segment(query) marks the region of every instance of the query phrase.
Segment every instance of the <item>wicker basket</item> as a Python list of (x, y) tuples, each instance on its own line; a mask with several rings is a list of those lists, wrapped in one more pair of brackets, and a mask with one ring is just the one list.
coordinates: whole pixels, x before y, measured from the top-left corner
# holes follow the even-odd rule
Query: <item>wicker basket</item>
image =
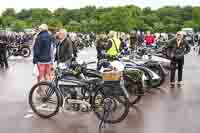
[(122, 72), (118, 71), (110, 71), (108, 72), (104, 72), (100, 73), (102, 74), (103, 81), (119, 81), (122, 75)]

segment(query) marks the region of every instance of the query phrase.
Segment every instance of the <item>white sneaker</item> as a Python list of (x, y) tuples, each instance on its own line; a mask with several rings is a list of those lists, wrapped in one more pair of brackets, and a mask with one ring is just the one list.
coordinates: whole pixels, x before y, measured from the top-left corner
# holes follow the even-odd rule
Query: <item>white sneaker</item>
[(182, 81), (178, 81), (177, 84), (178, 85), (183, 85), (183, 82)]
[(173, 82), (170, 83), (170, 88), (174, 88), (175, 87), (175, 83)]

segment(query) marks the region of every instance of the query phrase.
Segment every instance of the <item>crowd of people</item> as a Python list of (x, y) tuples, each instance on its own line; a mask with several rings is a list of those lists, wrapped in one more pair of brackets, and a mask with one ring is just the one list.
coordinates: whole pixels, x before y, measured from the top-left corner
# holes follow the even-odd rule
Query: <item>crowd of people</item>
[(1, 50), (0, 55), (0, 67), (3, 68), (8, 68), (8, 62), (7, 58), (9, 55), (8, 51), (8, 47), (11, 46), (13, 48), (12, 51), (14, 54), (16, 50), (16, 54), (17, 52), (17, 48), (18, 48), (22, 45), (26, 44), (31, 43), (31, 42), (33, 38), (33, 34), (29, 34), (24, 32), (20, 32), (4, 31), (0, 31), (0, 52)]
[[(55, 62), (60, 65), (64, 65), (69, 67), (71, 62), (77, 57), (77, 52), (78, 52), (76, 44), (74, 42), (75, 39), (65, 29), (61, 29), (53, 35), (48, 29), (48, 26), (45, 24), (41, 24), (38, 29), (33, 40), (33, 63), (38, 70), (39, 74), (37, 78), (38, 81), (45, 80), (49, 80), (51, 79), (53, 64)], [(132, 31), (128, 34), (123, 33), (119, 35), (116, 31), (111, 31), (107, 34), (102, 34), (98, 35), (97, 40), (95, 36), (96, 42), (97, 57), (98, 61), (104, 58), (112, 59), (118, 55), (127, 55), (133, 52), (135, 48), (140, 46), (151, 47), (155, 47), (159, 41), (164, 41), (168, 40), (159, 33), (153, 35), (150, 31), (146, 33), (138, 31)], [(171, 86), (174, 86), (176, 68), (178, 68), (178, 78), (179, 84), (182, 80), (182, 75), (184, 60), (184, 55), (190, 51), (190, 47), (188, 43), (184, 38), (183, 32), (178, 32), (173, 39), (167, 41), (167, 46), (170, 52), (168, 53), (171, 60)], [(8, 68), (8, 62), (6, 57), (6, 53), (5, 36), (0, 36), (1, 43), (0, 44), (0, 63), (1, 67), (5, 67)], [(100, 70), (101, 66), (97, 62), (97, 69)], [(16, 39), (20, 37), (15, 36)]]
[[(75, 59), (77, 55), (77, 50), (75, 50), (75, 46), (72, 40), (67, 33), (66, 29), (61, 29), (52, 37), (51, 33), (48, 31), (48, 27), (46, 24), (42, 24), (39, 28), (39, 32), (36, 34), (33, 46), (33, 62), (38, 69), (39, 70), (38, 81), (45, 80), (50, 80), (51, 78), (53, 62), (57, 62), (61, 66), (65, 65), (69, 67), (73, 59)], [(124, 35), (118, 37), (117, 32), (113, 31), (109, 31), (108, 35), (102, 34), (98, 37), (96, 44), (97, 55), (97, 59), (100, 60), (103, 58), (107, 58), (111, 60), (122, 52), (128, 51), (129, 52), (134, 51), (135, 47), (139, 45), (145, 45), (149, 47), (153, 46), (156, 40), (158, 40), (159, 36), (155, 37), (148, 31), (146, 35), (140, 34), (142, 33), (132, 31), (128, 37)], [(185, 40), (182, 32), (177, 32), (176, 36), (168, 42), (167, 48), (170, 49), (168, 54), (171, 61), (171, 74), (170, 78), (172, 88), (175, 82), (175, 73), (177, 67), (178, 69), (178, 84), (181, 85), (183, 68), (184, 62), (184, 55), (190, 51), (190, 47), (186, 40)], [(102, 67), (97, 64), (97, 70)], [(54, 42), (58, 42), (55, 46)]]
[[(124, 40), (121, 38), (118, 39), (116, 33), (112, 31), (108, 34), (108, 40), (106, 36), (102, 35), (98, 41), (97, 44), (97, 56), (98, 60), (105, 58), (105, 54), (108, 57), (112, 57), (118, 55), (120, 51), (124, 50), (125, 47), (126, 51), (128, 49), (130, 49), (130, 51), (134, 51), (135, 47), (144, 43), (147, 47), (151, 47), (154, 45), (155, 41), (159, 39), (159, 36), (156, 40), (152, 34), (148, 31), (143, 40), (141, 39), (142, 37), (135, 33), (136, 32), (130, 34), (130, 41)], [(169, 51), (168, 55), (170, 60), (171, 60), (171, 75), (170, 77), (171, 87), (174, 87), (175, 80), (175, 76), (176, 68), (178, 68), (178, 85), (181, 85), (183, 68), (184, 62), (184, 55), (190, 52), (190, 48), (189, 44), (184, 38), (184, 36), (182, 32), (177, 32), (177, 33), (174, 39), (169, 40), (166, 47), (167, 51)], [(125, 45), (129, 45), (128, 47)], [(100, 68), (101, 66), (97, 67)], [(140, 40), (140, 44), (139, 42)], [(106, 44), (107, 42), (107, 46)]]

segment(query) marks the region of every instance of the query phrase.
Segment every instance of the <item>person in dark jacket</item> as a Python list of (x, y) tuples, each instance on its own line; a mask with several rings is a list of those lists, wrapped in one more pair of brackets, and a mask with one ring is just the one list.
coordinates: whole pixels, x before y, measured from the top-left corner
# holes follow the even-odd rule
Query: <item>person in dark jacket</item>
[(102, 66), (102, 63), (101, 65), (100, 60), (105, 59), (105, 47), (107, 43), (106, 35), (101, 34), (99, 37), (99, 40), (98, 38), (96, 47), (97, 53), (97, 60), (98, 58), (97, 66), (97, 70), (100, 70)]
[(40, 29), (40, 33), (37, 35), (33, 48), (33, 63), (38, 65), (37, 66), (39, 71), (39, 75), (38, 80), (50, 80), (51, 78), (51, 70), (52, 52), (51, 48), (52, 40), (51, 36), (48, 31), (48, 26), (46, 24), (42, 24), (39, 28)]
[(190, 52), (190, 47), (187, 41), (183, 39), (183, 33), (181, 32), (177, 32), (176, 37), (177, 38), (173, 39), (170, 41), (168, 46), (167, 47), (168, 51), (171, 51), (168, 54), (168, 55), (171, 60), (171, 69), (170, 82), (172, 89), (175, 85), (175, 76), (176, 68), (178, 68), (178, 86), (181, 86), (182, 77), (184, 61), (184, 55), (185, 55)]
[(67, 34), (67, 38), (70, 39), (71, 43), (72, 41), (73, 54), (74, 59), (77, 58), (78, 54), (77, 56), (78, 52), (78, 51), (75, 41), (73, 41), (69, 34)]
[(130, 36), (130, 47), (131, 51), (134, 51), (135, 47), (136, 48), (138, 41), (138, 37), (136, 31), (131, 31)]
[(65, 29), (61, 29), (58, 34), (58, 36), (60, 40), (60, 41), (57, 46), (56, 50), (56, 54), (55, 61), (57, 61), (58, 65), (60, 63), (66, 64), (68, 68), (71, 64), (71, 63), (73, 56), (73, 45), (71, 40), (68, 36), (67, 38), (67, 33)]
[(6, 67), (4, 68), (8, 68), (8, 63), (6, 55), (7, 55), (7, 50), (6, 45), (3, 41), (1, 44), (0, 42), (0, 64), (1, 68)]
[(138, 46), (142, 46), (142, 45), (144, 42), (144, 37), (141, 31), (138, 31), (137, 36)]

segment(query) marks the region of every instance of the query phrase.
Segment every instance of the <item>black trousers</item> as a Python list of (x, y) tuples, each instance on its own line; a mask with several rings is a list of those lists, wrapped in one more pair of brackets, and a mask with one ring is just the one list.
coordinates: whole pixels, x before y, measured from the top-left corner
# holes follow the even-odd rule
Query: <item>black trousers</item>
[(175, 77), (176, 71), (178, 68), (178, 80), (179, 82), (182, 81), (183, 69), (184, 62), (184, 58), (182, 59), (176, 60), (172, 60), (171, 63), (171, 67), (170, 78), (170, 82), (175, 82)]
[(6, 47), (7, 46), (0, 46), (0, 63), (1, 67), (8, 67), (8, 62), (6, 56), (7, 53), (5, 52), (7, 52)]

